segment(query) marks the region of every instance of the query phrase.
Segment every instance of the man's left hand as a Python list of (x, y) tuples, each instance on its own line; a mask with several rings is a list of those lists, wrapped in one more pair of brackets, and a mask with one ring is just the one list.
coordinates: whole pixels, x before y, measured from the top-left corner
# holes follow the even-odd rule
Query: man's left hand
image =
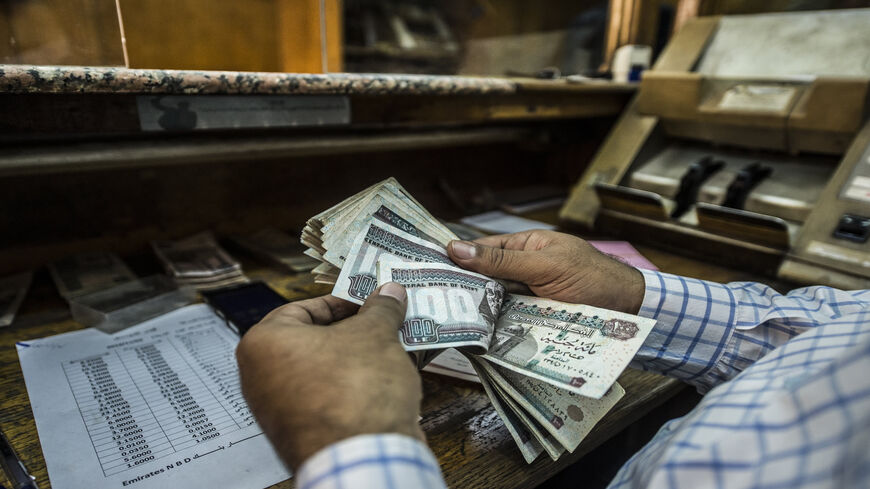
[(236, 351), (244, 395), (258, 422), (282, 458), (295, 470), (309, 457), (326, 446), (352, 436), (371, 433), (400, 433), (426, 441), (418, 423), (422, 393), (420, 376), (399, 342), (397, 333), (405, 315), (407, 297), (403, 286), (389, 282), (376, 290), (354, 316), (357, 306), (332, 296), (328, 296), (292, 303), (274, 310), (244, 336)]

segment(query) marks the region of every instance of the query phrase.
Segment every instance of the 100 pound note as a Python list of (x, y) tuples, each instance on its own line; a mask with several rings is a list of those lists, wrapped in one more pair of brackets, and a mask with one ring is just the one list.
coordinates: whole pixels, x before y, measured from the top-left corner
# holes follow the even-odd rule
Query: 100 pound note
[(367, 224), (359, 234), (352, 245), (349, 258), (341, 269), (331, 295), (359, 304), (362, 304), (377, 286), (378, 263), (385, 259), (397, 262), (414, 262), (451, 263), (445, 249), (431, 243), (370, 218)]
[(565, 303), (531, 296), (509, 295), (506, 299), (495, 327), (495, 334), (484, 360), (576, 394), (599, 399), (606, 393), (629, 363), (655, 324), (654, 320), (584, 305)]
[(488, 348), (497, 316), (504, 296), (504, 289), (502, 285), (485, 276), (440, 263), (403, 263), (381, 259), (379, 263), (378, 283), (397, 282), (405, 287), (408, 299), (406, 316), (400, 331), (400, 340), (407, 351), (453, 348), (459, 348), (471, 354), (483, 354)]

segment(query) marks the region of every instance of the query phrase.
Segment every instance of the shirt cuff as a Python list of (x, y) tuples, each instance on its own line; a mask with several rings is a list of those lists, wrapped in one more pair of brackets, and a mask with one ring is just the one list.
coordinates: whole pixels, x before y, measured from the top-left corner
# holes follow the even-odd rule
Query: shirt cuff
[(393, 434), (369, 434), (355, 436), (330, 445), (316, 453), (303, 463), (298, 472), (296, 484), (298, 489), (315, 489), (342, 488), (346, 489), (412, 487), (438, 489), (446, 487), (438, 464), (428, 447), (417, 439), (405, 435)]
[(719, 381), (710, 377), (731, 340), (737, 318), (737, 301), (733, 292), (726, 285), (647, 270), (640, 270), (645, 280), (645, 296), (638, 315), (656, 320), (656, 325), (634, 358), (632, 366), (683, 380), (693, 384), (703, 391)]

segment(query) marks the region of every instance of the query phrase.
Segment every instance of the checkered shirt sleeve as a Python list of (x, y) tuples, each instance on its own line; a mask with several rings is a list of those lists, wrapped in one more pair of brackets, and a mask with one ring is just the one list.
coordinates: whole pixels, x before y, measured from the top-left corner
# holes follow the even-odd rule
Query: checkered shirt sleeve
[(870, 291), (846, 292), (823, 286), (800, 288), (784, 296), (767, 286), (752, 282), (721, 284), (641, 269), (645, 280), (646, 292), (639, 315), (656, 319), (657, 324), (632, 362), (633, 367), (680, 379), (695, 386), (703, 393), (716, 385), (732, 378), (771, 351), (802, 332), (867, 309), (870, 305)]
[(441, 489), (446, 488), (438, 463), (427, 446), (418, 440), (400, 434), (372, 434), (352, 437), (326, 447), (308, 459), (299, 470), (296, 483), (298, 489), (333, 489), (404, 488)]
[(782, 295), (762, 285), (751, 283), (716, 284), (645, 271), (647, 292), (641, 313), (659, 319), (654, 332), (646, 341), (635, 362), (637, 366), (683, 379), (709, 392), (689, 414), (666, 423), (652, 440), (625, 464), (610, 485), (611, 489), (715, 489), (870, 488), (870, 291), (842, 291), (826, 287), (807, 287)]

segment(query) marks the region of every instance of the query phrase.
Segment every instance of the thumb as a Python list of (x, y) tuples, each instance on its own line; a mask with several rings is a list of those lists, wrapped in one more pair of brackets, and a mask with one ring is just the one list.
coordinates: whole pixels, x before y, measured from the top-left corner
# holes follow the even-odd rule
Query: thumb
[(509, 250), (488, 246), (478, 243), (454, 240), (449, 243), (448, 248), (449, 257), (456, 263), (466, 269), (486, 275), (491, 277), (529, 283), (536, 279), (536, 275), (540, 275), (534, 266), (534, 258), (530, 256), (531, 252), (516, 250)]
[(394, 282), (388, 282), (375, 290), (368, 298), (357, 315), (350, 319), (355, 321), (365, 321), (367, 328), (380, 331), (386, 332), (394, 336), (403, 323), (405, 317), (407, 301), (407, 295), (403, 286)]

